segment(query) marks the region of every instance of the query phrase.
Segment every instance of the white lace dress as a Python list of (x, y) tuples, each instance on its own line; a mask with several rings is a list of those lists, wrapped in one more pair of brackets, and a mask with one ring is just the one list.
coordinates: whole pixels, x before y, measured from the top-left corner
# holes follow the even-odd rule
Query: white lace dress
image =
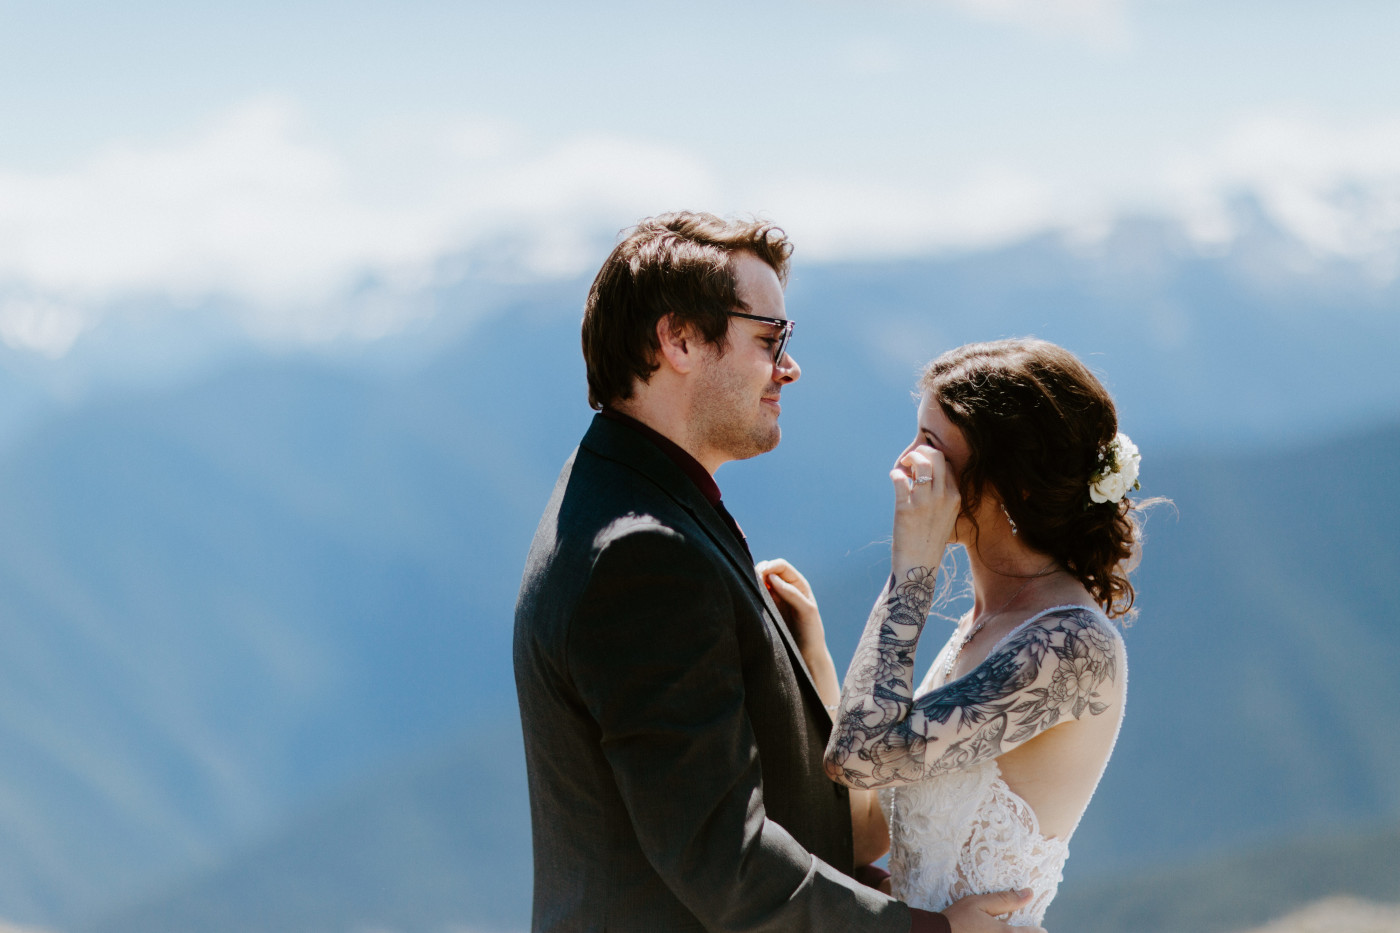
[[(889, 862), (893, 895), (914, 907), (938, 912), (963, 896), (1029, 887), (1034, 891), (1032, 900), (1009, 917), (1013, 926), (1040, 925), (1062, 879), (1062, 869), (1068, 857), (1068, 840), (1043, 836), (1034, 810), (1009, 788), (993, 758), (966, 769), (880, 790), (879, 799), (890, 829), (891, 843)], [(943, 666), (959, 640), (956, 634), (947, 643), (915, 694), (919, 697), (942, 685)], [(990, 656), (1017, 632), (1044, 616), (1043, 612), (1014, 629), (993, 648)]]

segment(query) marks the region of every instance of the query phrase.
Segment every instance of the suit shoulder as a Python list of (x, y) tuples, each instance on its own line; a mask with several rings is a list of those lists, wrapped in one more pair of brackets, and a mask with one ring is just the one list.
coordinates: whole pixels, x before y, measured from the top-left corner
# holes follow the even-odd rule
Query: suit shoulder
[(598, 531), (594, 538), (594, 551), (600, 550), (614, 543), (634, 538), (642, 540), (669, 541), (685, 537), (672, 524), (663, 520), (650, 512), (628, 511), (611, 520)]
[(672, 495), (626, 465), (594, 455), (582, 447), (562, 475), (538, 528), (528, 556), (517, 607), (517, 621), (525, 620), (531, 628), (566, 626), (584, 592), (599, 585), (638, 587), (654, 580), (719, 582), (725, 571), (724, 557), (696, 517)]
[(650, 541), (662, 546), (691, 543), (706, 551), (710, 545), (695, 515), (673, 494), (627, 464), (611, 460), (581, 449), (571, 473), (562, 485), (559, 517), (560, 525), (588, 534), (591, 554), (596, 557), (605, 548), (618, 544)]
[(707, 538), (698, 528), (686, 526), (679, 527), (649, 512), (629, 512), (616, 517), (599, 529), (592, 539), (590, 550), (591, 576), (620, 574), (625, 576), (652, 575), (661, 572), (670, 577), (699, 574), (709, 576), (718, 573), (722, 565), (720, 557)]

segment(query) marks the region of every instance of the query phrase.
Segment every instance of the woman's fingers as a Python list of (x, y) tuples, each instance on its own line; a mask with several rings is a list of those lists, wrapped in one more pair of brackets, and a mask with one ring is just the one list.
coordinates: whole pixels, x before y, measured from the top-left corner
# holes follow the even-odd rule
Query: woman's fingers
[(821, 645), (824, 652), (824, 635), (818, 607), (810, 587), (804, 577), (785, 561), (764, 561), (756, 566), (777, 607), (798, 641), (799, 648), (805, 652), (810, 645)]
[(940, 451), (928, 445), (918, 445), (902, 453), (890, 475), (896, 491), (893, 556), (898, 565), (935, 567), (953, 533), (960, 506), (959, 492), (946, 459)]
[(794, 585), (775, 573), (767, 578), (771, 589), (781, 594), (790, 600), (794, 596), (801, 595)]
[(813, 599), (811, 587), (805, 577), (787, 561), (782, 559), (774, 559), (760, 562), (756, 567), (758, 573), (761, 578), (768, 582), (771, 589), (776, 581), (780, 581), (790, 586), (808, 599)]
[(787, 560), (780, 558), (761, 561), (755, 566), (761, 576), (772, 574), (787, 577), (798, 572)]
[(806, 605), (815, 606), (815, 601), (809, 587), (800, 586), (777, 574), (770, 574), (767, 578), (770, 590), (778, 597), (793, 605)]
[(927, 445), (920, 445), (907, 451), (900, 457), (890, 475), (897, 488), (902, 481), (910, 501), (915, 494), (928, 492), (940, 497), (946, 493), (952, 484), (949, 466), (941, 451)]

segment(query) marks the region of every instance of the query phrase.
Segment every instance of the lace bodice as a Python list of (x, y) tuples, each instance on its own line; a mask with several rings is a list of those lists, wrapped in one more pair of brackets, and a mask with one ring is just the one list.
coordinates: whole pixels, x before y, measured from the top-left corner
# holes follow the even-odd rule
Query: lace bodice
[(879, 796), (891, 833), (890, 867), (894, 896), (915, 907), (939, 911), (965, 895), (1031, 887), (1034, 898), (1010, 917), (1012, 925), (1038, 925), (1058, 888), (1068, 853), (1068, 843), (1041, 835), (1034, 811), (1007, 786), (994, 759), (967, 771), (942, 775), (914, 784), (880, 790)]
[[(1035, 811), (1007, 785), (994, 758), (959, 770), (880, 790), (879, 798), (891, 831), (890, 865), (893, 895), (915, 907), (938, 911), (966, 895), (1030, 887), (1035, 894), (1028, 904), (1011, 915), (1010, 923), (1020, 926), (1039, 925), (1058, 888), (1068, 853), (1068, 840), (1042, 836)], [(959, 639), (955, 636), (946, 645), (915, 694), (921, 696), (942, 684), (944, 665)]]

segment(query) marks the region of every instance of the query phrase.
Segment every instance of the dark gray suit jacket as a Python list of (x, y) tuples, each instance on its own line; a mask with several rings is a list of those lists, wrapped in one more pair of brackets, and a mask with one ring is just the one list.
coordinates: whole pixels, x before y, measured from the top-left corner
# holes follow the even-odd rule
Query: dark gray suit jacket
[(623, 424), (598, 417), (561, 475), (530, 550), (516, 611), (514, 659), (529, 774), (535, 871), (533, 928), (537, 931), (909, 931), (909, 908), (851, 880), (852, 838), (847, 791), (826, 779), (820, 763), (831, 725), (804, 664), (741, 543), (682, 470), (645, 437)]

